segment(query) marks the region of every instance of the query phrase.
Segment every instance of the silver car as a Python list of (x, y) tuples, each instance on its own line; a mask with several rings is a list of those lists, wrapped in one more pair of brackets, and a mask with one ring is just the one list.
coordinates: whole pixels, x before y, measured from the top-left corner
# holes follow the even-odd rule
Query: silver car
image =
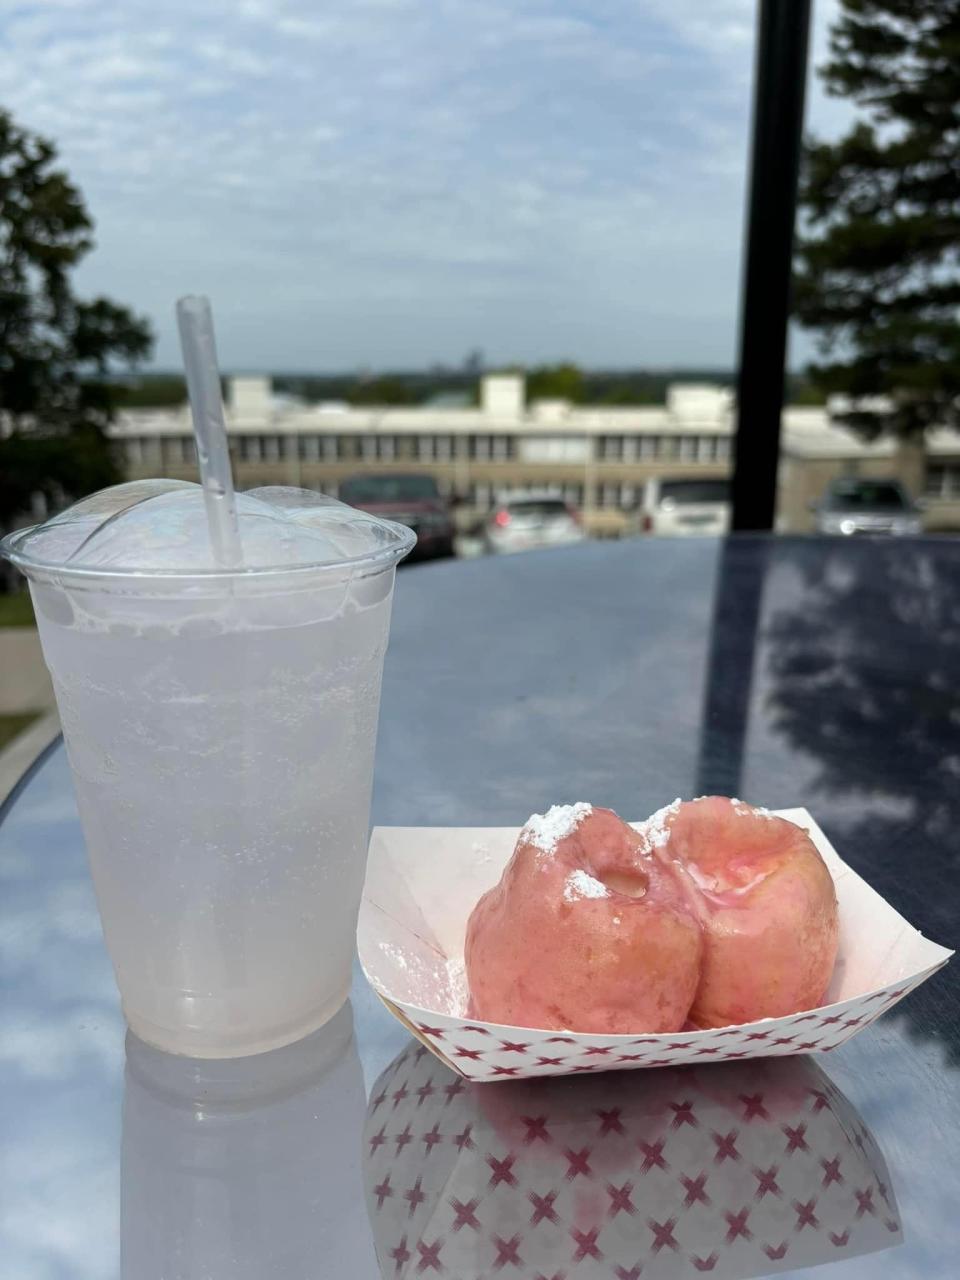
[(562, 499), (550, 494), (525, 493), (513, 495), (502, 500), (486, 522), (483, 534), (484, 548), (488, 554), (505, 554), (584, 541), (585, 536), (577, 513)]
[(841, 478), (832, 482), (820, 502), (814, 505), (817, 531), (822, 534), (847, 536), (861, 534), (890, 535), (916, 535), (922, 533), (922, 521), (919, 508), (910, 498), (900, 483), (894, 480), (875, 480), (855, 478)]

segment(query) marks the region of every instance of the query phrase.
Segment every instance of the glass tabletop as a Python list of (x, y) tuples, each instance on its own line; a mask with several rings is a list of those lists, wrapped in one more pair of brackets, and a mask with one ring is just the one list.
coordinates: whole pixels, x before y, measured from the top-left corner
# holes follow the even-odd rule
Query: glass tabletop
[[(313, 1037), (270, 1055), (215, 1064), (168, 1057), (127, 1038), (100, 930), (63, 749), (54, 747), (7, 802), (0, 825), (0, 1112), (0, 1275), (14, 1280), (134, 1280), (442, 1276), (605, 1277), (796, 1274), (828, 1261), (836, 1277), (955, 1275), (960, 1184), (951, 1146), (960, 1122), (958, 997), (949, 965), (879, 1021), (833, 1054), (484, 1086), (465, 1084), (408, 1035), (356, 974), (349, 1007)], [(960, 698), (960, 559), (948, 540), (642, 540), (404, 570), (399, 582), (384, 687), (373, 820), (379, 824), (510, 825), (555, 802), (588, 799), (638, 819), (675, 796), (720, 791), (772, 807), (807, 806), (845, 859), (921, 931), (955, 947)]]

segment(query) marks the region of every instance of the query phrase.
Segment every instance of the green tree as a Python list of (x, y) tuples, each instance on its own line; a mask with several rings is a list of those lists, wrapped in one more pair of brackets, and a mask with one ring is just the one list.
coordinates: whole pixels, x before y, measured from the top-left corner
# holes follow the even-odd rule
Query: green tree
[(187, 401), (188, 395), (184, 376), (179, 374), (149, 374), (130, 378), (116, 383), (113, 389), (114, 404), (120, 409), (170, 407), (183, 406)]
[(528, 402), (538, 399), (547, 399), (556, 398), (568, 400), (572, 403), (580, 403), (584, 396), (584, 375), (580, 368), (572, 362), (563, 362), (558, 364), (535, 367), (527, 373), (527, 396)]
[(931, 424), (958, 424), (960, 388), (960, 109), (960, 0), (841, 0), (841, 14), (830, 35), (830, 60), (819, 70), (829, 92), (856, 103), (860, 116), (848, 133), (835, 143), (810, 141), (800, 191), (808, 229), (799, 237), (794, 307), (800, 323), (820, 332), (820, 361), (810, 368), (811, 379), (823, 392), (842, 392), (854, 397), (885, 396), (891, 408), (856, 404), (844, 418), (869, 438), (887, 430), (905, 438), (919, 438)]
[(107, 299), (78, 300), (71, 287), (70, 272), (93, 246), (93, 225), (80, 192), (56, 164), (57, 152), (49, 141), (17, 126), (8, 113), (0, 110), (0, 527), (29, 510), (33, 494), (43, 494), (53, 503), (84, 494), (120, 478), (105, 432), (112, 415), (114, 398), (109, 375), (112, 365), (133, 363), (149, 354), (153, 342), (147, 322)]
[(358, 380), (349, 391), (349, 399), (352, 404), (359, 406), (398, 406), (412, 404), (416, 399), (416, 393), (402, 376), (385, 374), (380, 376)]

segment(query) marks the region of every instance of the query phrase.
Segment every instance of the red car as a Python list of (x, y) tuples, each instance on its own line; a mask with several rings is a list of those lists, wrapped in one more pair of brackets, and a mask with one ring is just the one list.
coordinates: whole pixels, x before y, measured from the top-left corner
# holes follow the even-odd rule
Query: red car
[(407, 525), (417, 534), (417, 543), (411, 557), (451, 556), (454, 552), (454, 523), (449, 504), (442, 496), (433, 477), (425, 474), (371, 473), (348, 478), (339, 485), (339, 497), (341, 501), (370, 513)]

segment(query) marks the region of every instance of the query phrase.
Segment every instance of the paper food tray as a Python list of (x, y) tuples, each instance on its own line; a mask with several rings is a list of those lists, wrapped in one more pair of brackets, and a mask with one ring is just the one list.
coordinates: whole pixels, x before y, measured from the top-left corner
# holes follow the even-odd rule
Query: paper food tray
[(366, 977), (390, 1010), (439, 1058), (468, 1080), (487, 1081), (830, 1051), (854, 1036), (944, 964), (953, 953), (923, 937), (839, 857), (806, 809), (778, 810), (778, 815), (806, 828), (834, 877), (840, 912), (840, 950), (825, 1005), (810, 1011), (721, 1029), (663, 1034), (603, 1035), (510, 1026), (468, 1019), (463, 959), (466, 924), (478, 897), (498, 881), (517, 841), (518, 828), (375, 828), (371, 837), (365, 885), (358, 925), (358, 952)]

